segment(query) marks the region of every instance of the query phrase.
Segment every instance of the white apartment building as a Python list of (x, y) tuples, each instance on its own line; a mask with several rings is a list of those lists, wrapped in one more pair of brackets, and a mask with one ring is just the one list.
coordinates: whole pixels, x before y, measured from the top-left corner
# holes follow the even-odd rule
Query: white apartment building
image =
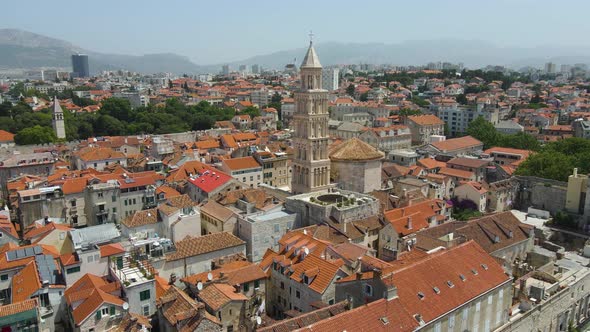
[(322, 70), (322, 89), (326, 90), (331, 91), (337, 90), (339, 87), (339, 69), (337, 68), (326, 68)]

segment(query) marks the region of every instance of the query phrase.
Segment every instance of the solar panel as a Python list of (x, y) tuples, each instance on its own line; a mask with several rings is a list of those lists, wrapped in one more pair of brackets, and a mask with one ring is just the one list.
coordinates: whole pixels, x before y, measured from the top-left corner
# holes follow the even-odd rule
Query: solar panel
[(40, 277), (42, 282), (48, 281), (50, 285), (51, 284), (57, 284), (57, 268), (54, 260), (51, 255), (38, 255), (34, 257), (37, 265)]
[(33, 247), (21, 248), (11, 251), (7, 252), (6, 255), (8, 261), (19, 260), (24, 258), (31, 257), (37, 255), (42, 254), (42, 248), (39, 246), (35, 246)]

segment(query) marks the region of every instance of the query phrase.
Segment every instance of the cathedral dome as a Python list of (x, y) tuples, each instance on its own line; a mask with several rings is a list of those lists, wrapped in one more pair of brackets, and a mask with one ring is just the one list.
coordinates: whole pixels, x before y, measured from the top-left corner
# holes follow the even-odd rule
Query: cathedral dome
[(382, 159), (385, 154), (367, 143), (357, 138), (352, 138), (340, 144), (333, 149), (328, 157), (333, 161), (366, 161)]

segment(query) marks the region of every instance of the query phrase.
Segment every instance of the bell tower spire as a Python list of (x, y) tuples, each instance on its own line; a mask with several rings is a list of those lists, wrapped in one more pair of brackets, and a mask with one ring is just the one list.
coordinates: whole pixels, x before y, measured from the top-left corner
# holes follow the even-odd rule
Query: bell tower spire
[(293, 147), (295, 151), (293, 161), (292, 192), (298, 194), (324, 190), (330, 187), (330, 161), (328, 157), (328, 121), (329, 117), (328, 106), (328, 91), (321, 89), (322, 69), (318, 56), (313, 46), (313, 33), (310, 31), (310, 44), (300, 68), (300, 87), (294, 95), (295, 101), (295, 110), (293, 118), (294, 131), (293, 142)]

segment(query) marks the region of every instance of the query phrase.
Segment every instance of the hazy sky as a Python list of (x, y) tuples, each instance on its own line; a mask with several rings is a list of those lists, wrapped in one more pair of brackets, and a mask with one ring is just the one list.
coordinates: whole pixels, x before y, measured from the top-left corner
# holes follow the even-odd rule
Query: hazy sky
[(475, 39), (493, 42), (500, 46), (579, 45), (588, 46), (590, 1), (584, 0), (549, 1), (545, 0), (374, 0), (355, 1), (313, 0), (286, 1), (276, 0), (158, 0), (103, 0), (99, 1), (32, 0), (28, 1), (2, 1), (0, 13), (0, 27), (22, 29), (65, 40), (89, 50), (108, 53), (137, 54), (171, 52), (188, 56), (199, 65), (244, 59), (251, 56), (282, 50), (307, 46), (309, 29), (314, 31), (316, 41), (367, 42), (397, 43), (407, 40), (458, 39)]

